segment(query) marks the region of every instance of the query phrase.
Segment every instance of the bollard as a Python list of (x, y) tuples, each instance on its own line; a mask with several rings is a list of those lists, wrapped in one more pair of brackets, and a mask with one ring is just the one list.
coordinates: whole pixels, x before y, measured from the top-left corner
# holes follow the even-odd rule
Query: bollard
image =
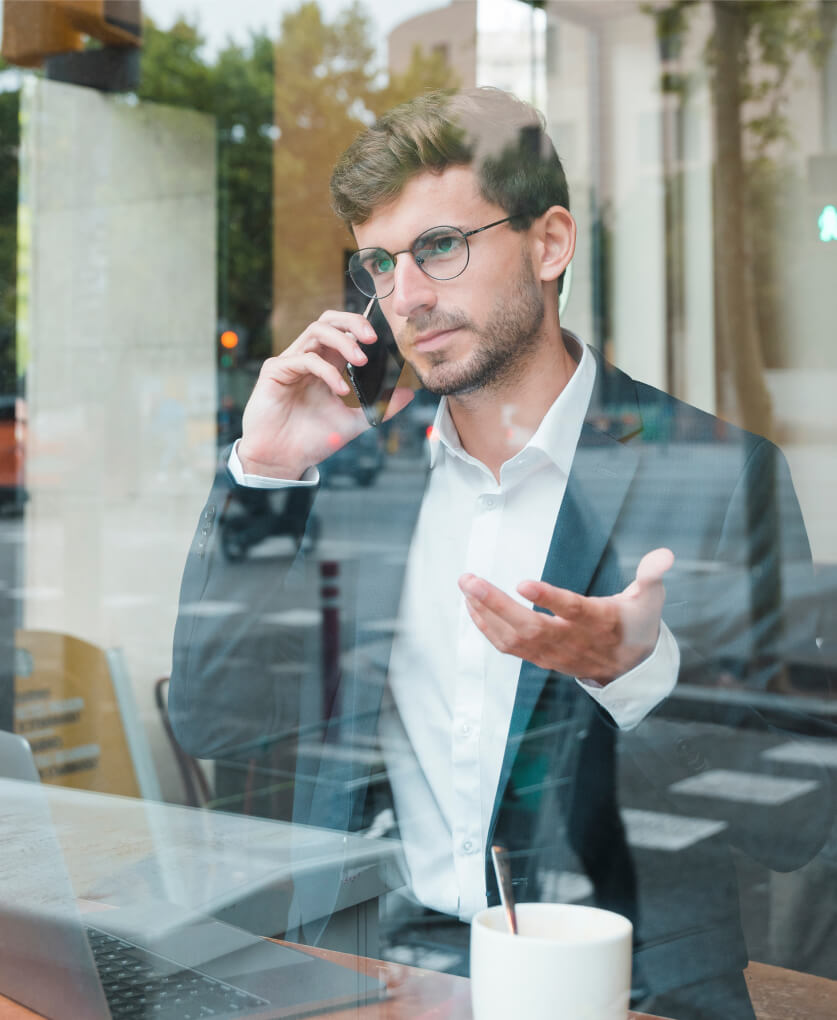
[(339, 561), (332, 560), (320, 562), (321, 641), (322, 692), (323, 700), (323, 720), (329, 720), (336, 712), (336, 703), (340, 677), (339, 657), (340, 653), (339, 588)]

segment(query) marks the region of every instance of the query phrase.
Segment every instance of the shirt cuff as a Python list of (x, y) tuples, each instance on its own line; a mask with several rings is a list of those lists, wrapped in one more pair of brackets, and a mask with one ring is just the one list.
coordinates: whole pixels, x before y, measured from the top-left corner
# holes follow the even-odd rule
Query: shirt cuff
[(299, 480), (282, 479), (273, 477), (245, 473), (237, 453), (240, 439), (234, 443), (228, 459), (227, 466), (236, 484), (243, 487), (262, 489), (278, 489), (292, 487), (309, 487), (319, 484), (320, 479), (319, 472), (316, 467), (309, 467)]
[(627, 730), (634, 728), (662, 701), (669, 695), (676, 685), (680, 663), (680, 653), (676, 640), (665, 623), (661, 620), (658, 641), (652, 654), (632, 669), (604, 686), (595, 685), (594, 681), (576, 679), (583, 689), (609, 713), (620, 729)]

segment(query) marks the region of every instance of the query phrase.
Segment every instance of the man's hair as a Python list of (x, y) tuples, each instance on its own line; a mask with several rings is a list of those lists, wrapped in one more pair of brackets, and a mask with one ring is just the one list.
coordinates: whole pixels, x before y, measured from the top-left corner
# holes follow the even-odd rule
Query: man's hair
[(562, 164), (546, 132), (544, 117), (532, 106), (501, 90), (493, 88), (473, 88), (452, 92), (435, 91), (413, 99), (390, 110), (356, 138), (336, 164), (331, 180), (332, 206), (349, 227), (364, 223), (377, 208), (396, 198), (410, 179), (423, 171), (440, 173), (451, 166), (473, 166), (482, 196), (514, 217), (511, 226), (522, 231), (554, 204), (569, 208), (568, 188)]

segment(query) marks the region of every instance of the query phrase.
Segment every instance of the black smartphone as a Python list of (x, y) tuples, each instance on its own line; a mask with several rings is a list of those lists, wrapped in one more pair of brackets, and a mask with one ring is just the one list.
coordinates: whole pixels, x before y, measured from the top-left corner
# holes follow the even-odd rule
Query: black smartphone
[(381, 311), (377, 301), (374, 297), (368, 304), (363, 314), (371, 323), (378, 337), (376, 343), (360, 345), (369, 360), (362, 366), (347, 364), (347, 374), (356, 396), (370, 425), (377, 426), (383, 421), (404, 367), (404, 360), (398, 348), (385, 316)]

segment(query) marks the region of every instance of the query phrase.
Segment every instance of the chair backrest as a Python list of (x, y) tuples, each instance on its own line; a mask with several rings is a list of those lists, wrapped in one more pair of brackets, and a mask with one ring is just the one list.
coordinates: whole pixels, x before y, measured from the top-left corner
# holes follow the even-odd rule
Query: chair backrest
[(155, 701), (162, 723), (170, 744), (183, 784), (187, 804), (196, 807), (205, 806), (210, 799), (211, 794), (208, 782), (199, 763), (180, 746), (173, 732), (167, 708), (167, 699), (168, 677), (161, 677), (155, 683), (154, 691)]
[(42, 782), (102, 792), (160, 799), (156, 775), (153, 771), (145, 734), (124, 675), (115, 678), (113, 654), (80, 638), (50, 631), (22, 630), (16, 631), (15, 685), (15, 731), (25, 737), (31, 745)]

